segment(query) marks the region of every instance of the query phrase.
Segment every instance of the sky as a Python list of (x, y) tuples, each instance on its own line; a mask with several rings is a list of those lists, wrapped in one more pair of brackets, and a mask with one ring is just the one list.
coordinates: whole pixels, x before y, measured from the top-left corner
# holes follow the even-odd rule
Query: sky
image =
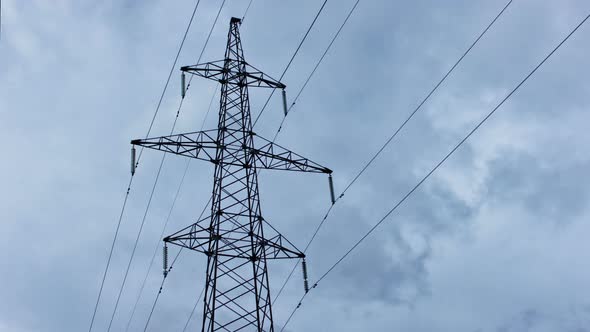
[[(589, 260), (590, 153), (587, 149), (590, 97), (590, 27), (587, 23), (400, 207), (309, 293), (284, 331), (356, 331), (575, 332), (590, 331)], [(129, 179), (130, 139), (144, 138), (196, 1), (3, 0), (0, 48), (0, 135), (5, 143), (0, 168), (0, 233), (0, 331), (87, 331)], [(362, 0), (285, 121), (277, 143), (334, 170), (335, 191), (339, 194), (507, 2), (503, 1), (429, 0), (406, 1)], [(394, 140), (337, 202), (306, 255), (312, 284), (366, 232), (371, 228), (590, 12), (590, 4), (581, 0), (540, 1), (516, 0)], [(169, 214), (166, 235), (194, 222), (211, 193), (213, 166), (192, 160), (175, 204), (171, 207), (188, 160), (182, 157), (166, 157), (111, 330), (124, 331), (154, 250), (159, 250), (129, 330), (142, 332), (162, 278), (159, 236)], [(285, 1), (254, 0), (240, 29), (247, 62), (278, 79), (323, 1)], [(299, 248), (303, 248), (330, 206), (328, 182), (324, 175), (262, 171), (259, 178), (264, 217)], [(115, 301), (146, 208), (162, 154), (146, 150), (137, 169), (92, 331), (106, 331)], [(168, 276), (147, 331), (182, 331), (206, 278), (204, 254), (183, 251)], [(222, 1), (202, 0), (151, 132), (152, 136), (168, 135), (181, 100), (179, 66), (195, 64)], [(329, 1), (283, 79), (291, 102), (355, 1)], [(217, 88), (215, 82), (195, 78), (181, 109), (175, 133), (216, 128), (216, 103), (206, 118), (207, 107)], [(201, 62), (223, 59), (230, 17), (243, 17), (249, 0), (227, 0)], [(299, 268), (273, 307), (276, 329), (281, 328), (304, 292)], [(279, 94), (272, 98), (255, 131), (271, 139), (284, 116)], [(271, 294), (276, 294), (295, 262), (269, 262)], [(268, 89), (250, 89), (252, 112), (257, 114), (268, 96)], [(187, 330), (200, 331), (200, 304)]]

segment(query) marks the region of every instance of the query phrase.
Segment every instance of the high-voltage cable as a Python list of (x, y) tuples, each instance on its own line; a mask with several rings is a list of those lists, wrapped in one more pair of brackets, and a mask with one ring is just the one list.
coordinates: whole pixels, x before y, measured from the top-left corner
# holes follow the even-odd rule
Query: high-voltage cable
[[(252, 125), (248, 89), (253, 88), (285, 89), (285, 85), (253, 67), (245, 60), (239, 30), (241, 19), (233, 17), (230, 21), (225, 57), (221, 60), (181, 67), (181, 71), (219, 82), (222, 87), (218, 128), (210, 130), (143, 139), (133, 140), (131, 144), (178, 155), (208, 161), (215, 165), (211, 210), (211, 215), (164, 238), (165, 242), (207, 254), (206, 286), (203, 316), (203, 331), (232, 330), (250, 327), (260, 330), (274, 330), (269, 289), (267, 261), (275, 259), (290, 259), (305, 256), (262, 217), (256, 169), (267, 169), (327, 174), (331, 174), (331, 170), (265, 139), (255, 134)], [(251, 300), (244, 304), (243, 299), (247, 294)]]
[[(322, 12), (328, 0), (324, 0), (323, 4), (319, 9), (310, 25), (309, 26), (304, 36), (298, 45), (290, 60), (286, 66), (278, 80), (281, 81), (288, 70), (294, 59), (305, 41), (311, 30), (315, 24), (318, 18)], [(261, 116), (273, 95), (275, 90), (273, 89), (270, 94), (266, 101), (261, 110), (256, 117), (254, 121), (253, 126), (257, 126), (256, 125), (260, 117)]]
[[(572, 30), (524, 77), (500, 102), (461, 140), (422, 178), (372, 227), (323, 274), (313, 285), (312, 289), (316, 287), (324, 279), (352, 252), (370, 235), (402, 204), (442, 165), (483, 125), (505, 102), (550, 58), (590, 17), (590, 13), (580, 21), (576, 27)], [(304, 293), (297, 305), (293, 310), (281, 330), (282, 332), (293, 316), (296, 311), (301, 305), (303, 300), (308, 293)]]
[(333, 37), (316, 64), (306, 79), (303, 85), (298, 92), (290, 105), (285, 112), (284, 116), (272, 140), (275, 141), (281, 130), (287, 115), (295, 105), (301, 94), (308, 84), (312, 77), (315, 73), (322, 62), (335, 41), (338, 37), (351, 16), (356, 9), (358, 4), (359, 4), (360, 0), (357, 0), (351, 9), (343, 22)]
[[(136, 311), (148, 278), (152, 266), (158, 251), (160, 241), (163, 237), (171, 216), (185, 179), (192, 159), (188, 159), (186, 163), (185, 168), (180, 181), (173, 200), (166, 219), (155, 247), (147, 270), (141, 285), (140, 289), (133, 307), (132, 312), (127, 324), (125, 331), (128, 331)], [(205, 124), (205, 122), (210, 111), (217, 89), (215, 91), (209, 105), (202, 122), (201, 129), (202, 130)], [(207, 205), (203, 208), (206, 209)]]
[[(316, 21), (323, 10), (328, 0), (325, 0), (324, 2), (316, 14), (313, 20), (299, 44), (282, 74), (281, 77), (283, 77), (288, 70), (292, 62), (297, 54), (303, 43), (306, 39)], [(306, 84), (308, 83), (311, 77), (325, 56), (329, 49), (332, 45), (342, 29), (348, 20), (360, 0), (355, 3), (355, 4), (338, 31), (334, 37), (331, 41), (328, 47), (325, 51), (319, 62), (316, 65), (313, 71), (307, 79)], [(182, 88), (181, 92), (183, 97), (188, 87), (189, 86), (185, 87), (185, 77), (183, 71), (182, 76), (182, 80), (181, 84)], [(206, 119), (212, 104), (213, 99), (212, 99), (209, 105), (207, 112), (203, 121), (203, 125)], [(242, 19), (245, 17), (252, 2), (251, 0), (247, 7)], [(330, 187), (333, 198), (333, 185), (330, 177)], [(194, 310), (198, 304), (198, 299), (197, 301), (189, 318), (193, 316)], [(305, 86), (298, 91), (297, 98), (298, 98), (302, 91)], [(135, 311), (138, 303), (136, 301), (133, 311)], [(179, 188), (181, 187), (184, 180), (179, 183)], [(283, 101), (286, 105), (286, 97), (284, 96)], [(192, 75), (188, 84), (190, 87), (190, 82), (193, 78)], [(276, 134), (273, 140), (273, 143), (276, 138)], [(201, 126), (201, 130), (204, 128)], [(263, 107), (261, 114), (264, 109)], [(157, 251), (157, 247), (156, 249), (155, 253)], [(213, 98), (215, 97), (214, 93)], [(140, 288), (143, 289), (143, 286)], [(287, 113), (285, 110), (285, 114)], [(189, 160), (187, 163), (191, 161)], [(334, 202), (334, 198), (332, 201)], [(284, 89), (283, 92), (284, 95)], [(145, 279), (144, 282), (145, 285)]]
[[(128, 199), (136, 168), (139, 163), (143, 149), (142, 147), (138, 157), (133, 156), (132, 163), (132, 170), (130, 178), (124, 198), (124, 199), (113, 238), (106, 265), (103, 274), (96, 302), (94, 307), (92, 316), (88, 331), (92, 330), (105, 282), (110, 265), (114, 248), (118, 235)], [(146, 138), (149, 136), (158, 113), (164, 96), (166, 92), (173, 72), (180, 54), (196, 13), (200, 0), (197, 0), (189, 22), (185, 31), (166, 81), (155, 110), (146, 134)]]
[[(163, 155), (158, 169), (144, 213), (135, 241), (126, 269), (123, 280), (119, 289), (117, 297), (107, 330), (109, 332), (113, 324), (120, 300), (126, 284), (127, 279), (135, 254), (138, 243), (151, 205), (151, 201), (158, 183), (165, 159), (165, 155)], [(219, 15), (224, 5), (226, 0), (224, 0), (220, 7), (215, 20), (209, 32), (209, 34), (201, 51), (200, 56), (202, 56), (208, 44), (210, 37), (219, 17)], [(171, 134), (173, 133), (177, 123), (183, 103), (185, 99), (181, 98), (170, 133)], [(188, 90), (190, 83), (190, 79), (186, 89)], [(140, 156), (141, 158), (141, 151)]]
[[(172, 269), (175, 263), (179, 256), (182, 252), (184, 248), (180, 248), (178, 252), (168, 268), (167, 261), (167, 244), (164, 245), (163, 266), (163, 277), (156, 296), (154, 300), (149, 314), (146, 320), (143, 331), (146, 332), (150, 322), (156, 306), (158, 302), (160, 295), (162, 292), (165, 281), (167, 278), (169, 273)], [(203, 215), (210, 203), (210, 199), (202, 210), (198, 218), (201, 219)]]
[[(422, 100), (414, 110), (409, 115), (406, 119), (394, 132), (389, 138), (356, 175), (348, 184), (339, 196), (334, 200), (336, 202), (341, 199), (348, 190), (358, 179), (391, 142), (434, 93), (450, 75), (483, 37), (500, 17), (501, 17), (514, 0), (509, 0), (501, 10), (478, 36), (474, 41), (458, 59), (438, 82)], [(327, 219), (334, 205), (334, 202), (329, 208), (320, 222), (316, 227), (312, 236), (305, 248), (303, 252), (305, 253), (314, 240)], [(281, 294), (297, 267), (296, 263), (279, 290), (273, 302), (276, 301)], [(275, 135), (275, 139), (280, 130), (280, 126), (279, 129)], [(291, 107), (295, 104), (294, 102)]]

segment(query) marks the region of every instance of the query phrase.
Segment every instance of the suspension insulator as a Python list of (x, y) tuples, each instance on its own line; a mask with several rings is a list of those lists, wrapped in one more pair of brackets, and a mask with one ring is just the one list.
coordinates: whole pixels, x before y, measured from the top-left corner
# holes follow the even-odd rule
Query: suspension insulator
[(131, 153), (131, 171), (132, 177), (135, 173), (136, 165), (136, 151), (135, 146), (132, 146)]
[(181, 97), (184, 98), (185, 98), (186, 92), (186, 79), (185, 74), (183, 71), (181, 74)]
[(164, 276), (166, 276), (168, 271), (168, 250), (167, 245), (164, 245), (163, 250), (163, 272)]
[(304, 287), (305, 293), (308, 293), (309, 291), (308, 276), (307, 271), (307, 267), (306, 262), (304, 257), (302, 260), (302, 268), (304, 283)]
[(286, 116), (288, 111), (287, 107), (287, 103), (286, 92), (285, 90), (282, 90), (282, 99), (283, 103), (284, 115)]
[(331, 199), (332, 204), (336, 203), (335, 202), (335, 195), (332, 176), (330, 173), (329, 178), (329, 183)]

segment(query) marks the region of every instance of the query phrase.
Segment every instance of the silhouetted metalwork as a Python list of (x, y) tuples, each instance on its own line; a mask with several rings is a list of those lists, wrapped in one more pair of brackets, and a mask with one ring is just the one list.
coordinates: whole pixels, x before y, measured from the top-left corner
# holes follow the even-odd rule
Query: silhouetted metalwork
[(239, 34), (240, 19), (231, 18), (225, 59), (218, 61), (180, 68), (183, 72), (215, 80), (222, 84), (218, 129), (132, 141), (132, 144), (166, 152), (212, 162), (215, 166), (211, 215), (165, 238), (165, 242), (204, 253), (208, 256), (203, 315), (202, 331), (274, 331), (267, 265), (267, 259), (302, 258), (306, 256), (286, 239), (263, 218), (260, 208), (257, 169), (269, 169), (332, 174), (330, 170), (255, 134), (253, 130), (248, 93), (248, 87), (284, 88), (286, 86), (245, 62)]

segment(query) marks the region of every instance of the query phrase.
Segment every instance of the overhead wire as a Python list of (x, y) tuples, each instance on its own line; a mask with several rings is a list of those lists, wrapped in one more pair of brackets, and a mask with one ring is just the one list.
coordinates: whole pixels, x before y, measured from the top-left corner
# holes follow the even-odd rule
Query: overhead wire
[[(103, 274), (96, 302), (94, 307), (92, 316), (88, 331), (90, 332), (93, 328), (98, 308), (106, 279), (112, 258), (116, 241), (118, 236), (124, 213), (128, 200), (133, 180), (134, 174), (131, 174), (127, 187), (122, 207), (121, 208), (115, 231), (109, 252), (106, 265)], [(159, 99), (146, 134), (146, 139), (150, 134), (156, 118), (159, 111), (165, 94), (169, 85), (171, 77), (185, 42), (187, 36), (195, 16), (200, 0), (198, 0), (191, 15), (189, 22), (185, 31), (167, 78), (162, 92)], [(141, 158), (144, 149), (143, 146), (140, 150), (137, 160), (134, 166), (137, 167)]]
[[(544, 65), (563, 44), (590, 18), (590, 14), (588, 14), (536, 65), (485, 117), (478, 122), (476, 126), (447, 153), (436, 165), (413, 186), (396, 204), (349, 249), (323, 274), (318, 279), (311, 289), (315, 289), (320, 282), (324, 279), (370, 235), (400, 206), (442, 165), (483, 125), (519, 88), (527, 82), (530, 77), (535, 74), (540, 67)], [(297, 310), (301, 306), (303, 299), (310, 293), (305, 293), (301, 298), (297, 305), (292, 312), (280, 331), (283, 331)]]
[[(299, 97), (301, 93), (306, 86), (313, 75), (329, 50), (333, 43), (340, 33), (340, 32), (350, 17), (352, 13), (358, 4), (360, 0), (356, 2), (351, 10), (347, 16), (344, 22), (340, 27), (336, 34), (333, 38), (328, 46), (324, 52), (322, 56), (314, 68), (311, 73), (308, 77), (303, 86), (299, 91), (295, 99), (289, 108), (289, 110), (294, 106), (296, 101)], [(297, 50), (291, 59), (287, 67), (283, 73), (284, 74), (280, 77), (282, 78), (293, 60), (294, 57), (301, 46), (301, 45), (307, 36), (307, 35), (311, 29), (311, 25), (304, 38), (299, 45), (299, 46), (297, 49)], [(281, 125), (277, 131), (273, 140), (274, 141), (279, 133), (285, 118), (283, 118), (283, 120), (281, 123)], [(312, 27), (313, 25), (317, 19), (318, 15), (319, 17), (319, 11), (312, 23)], [(439, 86), (435, 87), (431, 93), (431, 95), (433, 91)], [(307, 245), (306, 249), (308, 248), (311, 242)], [(444, 79), (444, 77), (439, 84), (440, 85)], [(322, 7), (320, 10), (320, 13), (323, 8), (323, 6)], [(361, 173), (367, 168), (365, 167)], [(345, 191), (351, 186), (349, 185)], [(314, 234), (314, 238), (317, 233), (317, 230), (316, 233)], [(264, 109), (264, 106), (261, 112), (261, 114)], [(358, 175), (356, 179), (355, 177), (355, 182), (358, 177)], [(292, 274), (294, 270), (293, 268), (293, 271), (290, 273)], [(279, 293), (279, 296), (282, 289), (282, 287), (281, 290)], [(466, 53), (467, 53), (470, 51), (468, 50)], [(374, 159), (370, 161), (371, 163)], [(332, 207), (331, 205), (330, 209), (330, 211)], [(446, 75), (450, 74), (450, 72)], [(341, 196), (339, 198), (343, 196), (341, 194)], [(409, 121), (408, 119), (406, 122)], [(325, 5), (325, 1), (324, 4), (322, 4)], [(428, 95), (427, 99), (429, 97)], [(418, 106), (421, 107), (421, 106), (422, 105)], [(415, 110), (414, 114), (416, 112)], [(506, 9), (505, 7), (504, 10)], [(466, 54), (463, 56), (464, 57)], [(458, 63), (455, 65), (456, 66)], [(267, 102), (268, 104), (268, 99)], [(265, 106), (266, 108), (266, 103)], [(259, 118), (258, 116), (257, 119)], [(284, 289), (284, 284), (283, 287)], [(276, 297), (275, 300), (276, 302)]]
[[(163, 234), (175, 204), (177, 198), (183, 184), (191, 159), (187, 161), (186, 167), (180, 182), (167, 219), (162, 231)], [(148, 276), (156, 254), (158, 249), (157, 245), (153, 255), (147, 272), (141, 287), (140, 292), (134, 305), (133, 312), (135, 312), (145, 285)], [(168, 274), (165, 274), (155, 299), (144, 329), (144, 332), (147, 328), (150, 320), (163, 288), (164, 282)], [(217, 92), (216, 89), (210, 101), (200, 129), (202, 131), (214, 100)], [(184, 328), (185, 331), (193, 315), (197, 305), (203, 293), (204, 287), (196, 302)], [(251, 5), (253, 0), (251, 0), (248, 5), (242, 18), (242, 22), (244, 20)], [(212, 198), (210, 198), (201, 213), (201, 216), (209, 205)], [(225, 1), (224, 1), (216, 17), (215, 22), (216, 22)], [(187, 91), (193, 78), (192, 75), (187, 86)], [(133, 313), (128, 323), (127, 330), (133, 317)], [(203, 52), (202, 51), (197, 62), (199, 64)], [(211, 35), (211, 30), (207, 39), (207, 43)], [(182, 247), (174, 261), (182, 251)]]
[(309, 82), (315, 73), (327, 54), (331, 48), (333, 44), (338, 37), (351, 16), (356, 9), (358, 4), (359, 4), (360, 0), (357, 0), (354, 4), (343, 22), (333, 37), (316, 64), (306, 79), (304, 83), (296, 95), (283, 118), (274, 136), (272, 141), (274, 142), (278, 136), (281, 130), (285, 120), (287, 116), (296, 103), (304, 89), (306, 88)]
[(160, 285), (155, 301), (154, 301), (152, 306), (150, 312), (143, 330), (144, 332), (147, 331), (148, 326), (155, 309), (158, 300), (160, 295), (162, 292), (164, 283), (169, 273), (172, 269), (182, 250), (179, 250), (176, 255), (170, 266), (166, 271)]
[[(150, 193), (147, 205), (146, 205), (139, 229), (137, 233), (133, 248), (128, 262), (122, 282), (118, 292), (117, 298), (111, 316), (107, 330), (108, 332), (111, 329), (118, 307), (122, 294), (126, 285), (127, 278), (133, 261), (135, 256), (135, 254), (147, 217), (149, 210), (151, 206), (152, 199), (159, 180), (166, 156), (166, 154), (164, 154), (161, 159)], [(174, 131), (175, 127), (177, 123), (184, 99), (182, 99), (178, 108), (176, 114), (170, 133), (170, 136)]]
[[(466, 50), (435, 85), (416, 107), (380, 148), (361, 169), (352, 180), (348, 184), (332, 205), (328, 209), (326, 213), (318, 225), (317, 225), (311, 238), (308, 242), (303, 252), (305, 253), (311, 244), (315, 239), (320, 230), (328, 218), (336, 202), (340, 200), (349, 189), (367, 169), (384, 150), (393, 140), (405, 126), (430, 98), (434, 93), (450, 75), (496, 22), (501, 17), (514, 0), (509, 0), (499, 12), (478, 36)], [(293, 275), (297, 267), (298, 261), (294, 266), (279, 290), (273, 301), (273, 304), (282, 293), (286, 285)], [(279, 129), (275, 135), (276, 139), (281, 127)], [(291, 106), (295, 105), (294, 101)]]
[[(318, 10), (313, 19), (302, 39), (299, 43), (296, 49), (282, 73), (279, 79), (279, 81), (283, 78), (299, 51), (323, 10), (328, 0), (325, 0), (322, 5)], [(262, 113), (266, 107), (270, 100), (274, 92), (274, 88), (273, 91), (268, 98), (265, 103), (255, 120), (253, 126), (255, 126)], [(337, 34), (333, 39), (322, 57), (322, 61), (324, 57), (336, 38), (343, 26), (342, 25)], [(200, 299), (200, 296), (195, 304), (185, 327), (188, 326), (189, 322)], [(243, 21), (250, 7), (252, 0), (247, 7), (242, 20)], [(318, 64), (314, 69), (311, 75), (314, 73), (317, 68)], [(298, 93), (297, 98), (300, 94), (304, 87)], [(351, 16), (349, 14), (346, 20)], [(309, 81), (310, 77), (306, 80)]]
[(243, 23), (247, 14), (249, 10), (251, 5), (252, 5), (253, 0), (250, 0), (242, 17), (241, 22)]
[[(288, 70), (292, 62), (296, 56), (303, 43), (307, 37), (313, 26), (317, 20), (323, 9), (328, 0), (325, 0), (324, 2), (316, 14), (311, 24), (308, 28), (305, 34), (291, 58), (279, 79), (279, 81), (283, 78), (285, 74)], [(203, 292), (202, 292), (195, 303), (183, 330), (183, 332), (186, 330), (197, 306)], [(272, 96), (272, 92), (266, 102), (255, 121), (253, 125), (254, 126)], [(243, 21), (250, 6), (253, 0), (251, 0), (241, 21)]]
[[(291, 110), (293, 108), (301, 94), (308, 84), (327, 54), (335, 41), (338, 37), (346, 24), (356, 9), (360, 1), (361, 0), (357, 0), (351, 8), (344, 20), (314, 67), (306, 79), (304, 83), (296, 95), (281, 122), (272, 140), (273, 144), (275, 142), (283, 126), (284, 122)], [(286, 285), (293, 275), (301, 259), (297, 259), (297, 262), (295, 263), (288, 276), (282, 285), (272, 302), (273, 306), (282, 293)], [(309, 241), (304, 249), (303, 253), (305, 253), (313, 241), (319, 229), (318, 228), (310, 241)], [(333, 203), (329, 208), (322, 221), (327, 218), (334, 205)]]
[[(163, 275), (163, 277), (158, 291), (155, 299), (153, 303), (148, 317), (145, 324), (143, 332), (147, 331), (150, 322), (156, 306), (158, 302), (160, 295), (162, 292), (165, 281), (172, 269), (179, 256), (182, 252), (183, 251), (183, 247), (181, 247), (176, 255), (167, 271)], [(201, 212), (197, 220), (200, 220), (209, 205), (211, 201), (211, 198), (204, 207)]]
[[(322, 5), (317, 12), (314, 18), (296, 49), (285, 68), (282, 73), (278, 81), (281, 81), (284, 76), (288, 70), (299, 51), (316, 22), (323, 10), (328, 0), (324, 0)], [(272, 90), (261, 110), (258, 114), (253, 124), (253, 128), (255, 126), (266, 108), (276, 89), (272, 89)]]
[[(152, 255), (147, 272), (146, 273), (141, 285), (129, 319), (128, 320), (125, 331), (128, 331), (130, 327), (140, 300), (148, 278), (149, 274), (151, 270), (157, 254), (159, 246), (160, 240), (164, 236), (165, 230), (170, 220), (172, 213), (174, 207), (179, 196), (180, 191), (183, 186), (179, 185), (174, 197), (172, 204), (167, 216), (163, 227), (159, 237), (158, 242)], [(181, 180), (181, 184), (183, 182), (187, 174), (190, 165), (187, 161)]]
[[(335, 41), (338, 37), (354, 11), (361, 0), (357, 0), (347, 15), (345, 19), (331, 40), (327, 47), (309, 75), (308, 76), (304, 84), (300, 89), (288, 110), (288, 112), (290, 111), (313, 76), (322, 62)], [(316, 14), (306, 32), (279, 79), (279, 81), (283, 78), (301, 47), (325, 6), (327, 1), (324, 2)], [(272, 92), (258, 115), (254, 124), (255, 126), (258, 119), (264, 110), (272, 96)], [(272, 141), (275, 141), (281, 129), (286, 117), (285, 115)], [(189, 317), (189, 321), (192, 316), (199, 300), (197, 300)], [(298, 264), (296, 264), (289, 277), (290, 278)], [(285, 283), (280, 290), (279, 294), (285, 286), (286, 282)], [(276, 296), (273, 302), (276, 301)]]
[(201, 288), (201, 291), (195, 303), (187, 320), (183, 329), (183, 332), (187, 332), (186, 331), (195, 312), (199, 302), (204, 293), (206, 287), (202, 287), (204, 288)]
[[(180, 181), (173, 200), (167, 216), (166, 220), (162, 228), (161, 233), (155, 246), (154, 251), (147, 270), (145, 275), (135, 302), (133, 306), (132, 312), (126, 327), (126, 331), (128, 331), (134, 316), (145, 287), (149, 274), (151, 270), (157, 254), (160, 242), (163, 237), (166, 228), (168, 224), (183, 184), (186, 176), (192, 159), (187, 159), (183, 174)], [(217, 93), (217, 90), (215, 90), (210, 102), (207, 110), (203, 119), (201, 127), (201, 131), (203, 130), (207, 117), (210, 111), (215, 97)]]
[[(135, 254), (136, 250), (147, 216), (156, 187), (162, 170), (166, 155), (165, 153), (162, 157), (152, 188), (144, 213), (136, 238), (129, 261), (128, 262), (122, 283), (121, 283), (113, 311), (112, 313), (107, 331), (110, 331), (115, 317), (122, 294), (126, 284), (127, 279)], [(198, 64), (207, 46), (214, 28), (215, 27), (220, 14), (226, 1), (224, 0), (219, 9), (217, 15), (208, 35), (197, 62)], [(172, 135), (176, 126), (183, 103), (185, 99), (181, 98), (170, 133)], [(190, 79), (186, 89), (188, 90), (190, 86)]]

